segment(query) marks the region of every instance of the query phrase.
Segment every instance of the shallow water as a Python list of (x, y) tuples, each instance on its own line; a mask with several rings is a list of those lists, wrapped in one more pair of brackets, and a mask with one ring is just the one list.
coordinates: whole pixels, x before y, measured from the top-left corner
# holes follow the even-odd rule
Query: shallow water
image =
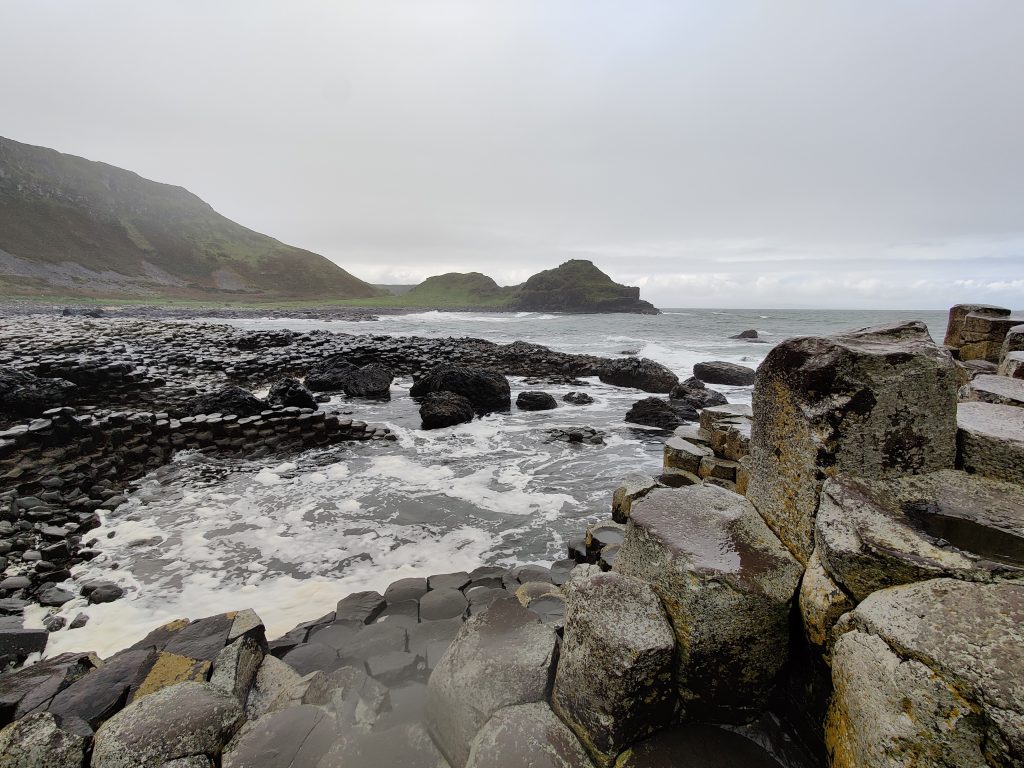
[[(625, 472), (659, 470), (664, 434), (623, 423), (630, 404), (648, 394), (589, 381), (585, 390), (596, 399), (591, 406), (568, 406), (560, 398), (574, 387), (540, 386), (561, 401), (556, 411), (500, 413), (451, 429), (423, 432), (405, 379), (395, 382), (390, 402), (334, 400), (324, 408), (355, 413), (357, 418), (391, 427), (399, 441), (350, 444), (258, 461), (216, 459), (187, 452), (141, 480), (126, 505), (107, 515), (96, 535), (102, 556), (75, 569), (75, 579), (112, 578), (128, 590), (123, 600), (94, 607), (77, 598), (60, 611), (70, 620), (82, 611), (91, 617), (84, 628), (52, 634), (48, 654), (85, 648), (105, 655), (131, 643), (157, 625), (182, 616), (194, 618), (246, 607), (256, 608), (273, 636), (330, 611), (340, 596), (359, 589), (382, 589), (397, 578), (471, 569), (479, 565), (553, 561), (565, 557), (566, 542), (582, 534), (586, 524), (609, 516), (611, 493)], [(918, 316), (941, 336), (945, 314), (935, 313), (800, 313), (683, 311), (659, 316), (577, 316), (441, 313), (385, 316), (376, 324), (270, 319), (232, 322), (250, 328), (283, 327), (392, 335), (473, 336), (504, 342), (522, 339), (564, 351), (608, 355), (631, 351), (659, 360), (685, 378), (699, 360), (722, 359), (756, 365), (771, 346), (724, 338), (752, 326), (772, 340)], [(606, 446), (545, 443), (549, 427), (585, 424), (606, 432)], [(732, 402), (750, 402), (750, 388), (721, 388)], [(532, 387), (512, 378), (513, 394)]]

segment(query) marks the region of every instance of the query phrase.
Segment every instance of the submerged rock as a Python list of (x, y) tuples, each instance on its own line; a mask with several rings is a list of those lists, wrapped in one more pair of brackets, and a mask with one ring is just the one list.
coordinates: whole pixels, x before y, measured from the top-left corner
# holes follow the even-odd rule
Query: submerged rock
[(755, 378), (755, 370), (746, 366), (723, 361), (710, 361), (695, 364), (693, 369), (694, 377), (705, 383), (736, 386), (748, 386), (754, 384)]
[(923, 322), (908, 323), (863, 329), (835, 336), (790, 339), (774, 347), (759, 368), (753, 399), (755, 418), (750, 444), (748, 497), (782, 541), (804, 563), (813, 548), (814, 518), (823, 481), (838, 474), (870, 479), (888, 478), (952, 468), (955, 459), (956, 371), (948, 352), (934, 345)]
[(626, 359), (608, 361), (600, 370), (599, 377), (602, 382), (621, 387), (630, 387), (657, 394), (668, 394), (678, 382), (678, 377), (662, 364), (648, 359), (631, 357)]
[(570, 392), (563, 396), (563, 401), (573, 405), (588, 405), (593, 403), (594, 401), (593, 397), (586, 393), (573, 391), (575, 392)]

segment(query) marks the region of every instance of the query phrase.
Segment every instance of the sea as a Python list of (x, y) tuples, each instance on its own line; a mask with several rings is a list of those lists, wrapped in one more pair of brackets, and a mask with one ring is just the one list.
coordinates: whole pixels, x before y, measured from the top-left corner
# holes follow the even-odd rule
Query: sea
[[(69, 622), (81, 613), (89, 616), (86, 626), (51, 634), (47, 656), (71, 650), (95, 650), (103, 657), (135, 642), (156, 626), (180, 617), (196, 618), (251, 607), (265, 620), (269, 638), (332, 611), (338, 599), (355, 590), (383, 590), (395, 579), (468, 570), (486, 564), (550, 563), (565, 557), (568, 543), (582, 535), (587, 525), (609, 517), (612, 493), (623, 475), (633, 471), (659, 472), (665, 433), (624, 422), (631, 403), (650, 395), (586, 379), (586, 386), (536, 386), (511, 378), (513, 392), (540, 388), (553, 394), (561, 406), (554, 411), (497, 413), (452, 428), (427, 432), (419, 429), (417, 406), (407, 395), (412, 380), (402, 377), (393, 384), (390, 402), (351, 400), (339, 395), (321, 407), (392, 428), (398, 441), (349, 444), (262, 460), (219, 459), (188, 451), (138, 481), (124, 505), (106, 515), (101, 528), (93, 532), (102, 555), (74, 569), (76, 584), (93, 579), (114, 580), (127, 590), (121, 601), (91, 607), (78, 598), (60, 609)], [(523, 340), (566, 352), (608, 356), (639, 355), (663, 363), (685, 380), (699, 361), (724, 360), (756, 367), (774, 345), (783, 339), (908, 320), (922, 320), (941, 342), (948, 314), (933, 311), (709, 310), (667, 309), (659, 315), (569, 315), (534, 313), (425, 312), (382, 316), (374, 323), (279, 318), (209, 321), (253, 329), (282, 328), (376, 335), (483, 338), (502, 343)], [(572, 425), (593, 427), (605, 433), (605, 446), (548, 442), (548, 429)], [(586, 391), (596, 401), (590, 406), (569, 406), (560, 399), (572, 389)], [(717, 387), (734, 403), (750, 403), (751, 387)], [(758, 331), (758, 342), (729, 338), (749, 329)], [(36, 608), (28, 621), (40, 626), (45, 613)]]

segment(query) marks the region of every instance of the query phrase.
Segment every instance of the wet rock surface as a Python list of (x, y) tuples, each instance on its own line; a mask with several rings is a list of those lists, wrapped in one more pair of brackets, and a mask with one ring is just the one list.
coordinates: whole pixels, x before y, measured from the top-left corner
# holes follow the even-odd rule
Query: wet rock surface
[(649, 583), (664, 604), (676, 636), (678, 647), (676, 682), (682, 705), (688, 717), (721, 721), (747, 721), (764, 707), (785, 663), (789, 637), (789, 614), (803, 570), (744, 497), (712, 485), (696, 485), (685, 488), (653, 490), (633, 506), (623, 542), (615, 561), (614, 570)]
[(748, 367), (733, 363), (721, 361), (701, 362), (694, 366), (694, 378), (707, 384), (714, 384), (738, 386), (748, 386), (753, 384), (755, 380), (755, 370)]
[(633, 387), (648, 392), (659, 394), (668, 394), (678, 383), (678, 377), (663, 365), (649, 359), (631, 357), (620, 360), (614, 360), (604, 363), (598, 372), (601, 381), (618, 386)]

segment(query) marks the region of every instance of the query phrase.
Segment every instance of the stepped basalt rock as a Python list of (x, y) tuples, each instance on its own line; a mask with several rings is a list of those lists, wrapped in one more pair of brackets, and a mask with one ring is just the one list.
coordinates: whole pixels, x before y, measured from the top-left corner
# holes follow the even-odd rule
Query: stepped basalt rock
[(781, 540), (804, 563), (813, 548), (814, 519), (823, 480), (839, 474), (870, 479), (887, 478), (953, 468), (955, 456), (957, 382), (954, 363), (947, 352), (933, 344), (923, 323), (910, 323), (862, 329), (830, 337), (808, 337), (786, 340), (773, 349), (759, 368), (752, 404), (757, 417), (751, 432), (748, 497)]

